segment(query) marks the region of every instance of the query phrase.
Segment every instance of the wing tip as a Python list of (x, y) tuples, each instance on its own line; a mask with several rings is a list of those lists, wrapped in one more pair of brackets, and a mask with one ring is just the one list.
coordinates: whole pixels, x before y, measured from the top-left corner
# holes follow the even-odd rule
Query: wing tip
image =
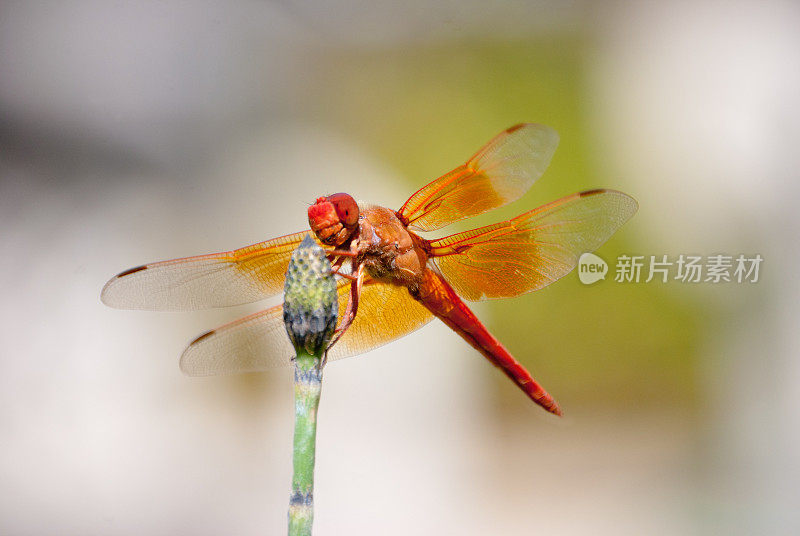
[(197, 364), (192, 358), (193, 351), (197, 349), (197, 345), (206, 338), (210, 337), (216, 333), (217, 329), (212, 329), (201, 334), (191, 341), (181, 355), (179, 362), (179, 367), (183, 373), (189, 376), (207, 376), (213, 374), (206, 371), (199, 371), (196, 366)]
[[(228, 375), (236, 373), (241, 373), (258, 372), (260, 369), (253, 367), (234, 370), (228, 370), (211, 360), (204, 359), (203, 354), (199, 345), (202, 341), (216, 334), (221, 328), (216, 328), (207, 331), (201, 334), (191, 341), (184, 350), (179, 359), (179, 367), (182, 373), (190, 377), (206, 377), (218, 375)], [(199, 354), (195, 353), (200, 350)]]
[(625, 217), (625, 221), (631, 218), (639, 209), (639, 205), (636, 199), (625, 193), (617, 190), (601, 188), (599, 189), (595, 189), (583, 191), (577, 194), (579, 198), (589, 197), (601, 194), (611, 194), (625, 201), (628, 205), (629, 210)]
[(123, 271), (118, 274), (107, 281), (100, 293), (100, 299), (102, 303), (109, 307), (121, 309), (130, 308), (125, 304), (114, 299), (112, 291), (113, 288), (117, 282), (126, 277), (144, 270), (149, 267), (146, 265), (141, 265)]
[(513, 125), (503, 132), (508, 135), (512, 134), (520, 130), (525, 129), (535, 130), (542, 134), (545, 134), (551, 138), (555, 146), (560, 141), (560, 137), (558, 133), (554, 128), (544, 124), (529, 122), (524, 122)]
[(213, 335), (217, 330), (213, 329), (203, 333), (190, 342), (188, 346), (184, 350), (179, 360), (179, 368), (186, 375), (194, 377), (207, 376), (214, 373), (199, 371), (196, 366), (197, 364), (192, 358), (193, 351), (197, 348), (196, 344), (205, 339)]
[(101, 291), (100, 296), (100, 301), (105, 305), (112, 308), (124, 308), (121, 304), (117, 303), (113, 296), (112, 289), (114, 285), (118, 280), (118, 276), (115, 276), (106, 283)]

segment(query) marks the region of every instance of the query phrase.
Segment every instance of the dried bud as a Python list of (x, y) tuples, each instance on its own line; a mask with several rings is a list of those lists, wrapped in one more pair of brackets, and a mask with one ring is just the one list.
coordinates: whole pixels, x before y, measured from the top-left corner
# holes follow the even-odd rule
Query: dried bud
[(298, 352), (303, 352), (316, 356), (322, 356), (335, 330), (338, 311), (338, 297), (335, 278), (331, 272), (331, 265), (324, 250), (308, 235), (293, 253), (286, 272), (283, 313), (285, 326), (290, 339)]

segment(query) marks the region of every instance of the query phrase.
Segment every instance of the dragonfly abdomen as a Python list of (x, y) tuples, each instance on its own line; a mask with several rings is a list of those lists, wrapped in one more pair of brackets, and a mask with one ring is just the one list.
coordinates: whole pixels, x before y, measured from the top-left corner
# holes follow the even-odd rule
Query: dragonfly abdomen
[(546, 410), (557, 415), (562, 415), (561, 409), (554, 399), (488, 330), (442, 277), (432, 270), (426, 270), (418, 290), (411, 293), (414, 297), (471, 345), (498, 367), (531, 399)]

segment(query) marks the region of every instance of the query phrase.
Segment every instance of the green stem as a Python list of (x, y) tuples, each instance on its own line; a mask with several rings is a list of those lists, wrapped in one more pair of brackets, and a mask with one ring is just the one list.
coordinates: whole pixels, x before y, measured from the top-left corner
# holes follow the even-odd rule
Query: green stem
[(289, 536), (310, 536), (313, 522), (313, 492), (317, 411), (321, 394), (322, 371), (320, 364), (320, 358), (300, 350), (295, 360), (295, 380), (294, 384), (295, 406), (295, 423), (293, 453), (293, 466), (294, 470), (289, 510)]
[(295, 349), (295, 422), (293, 456), (294, 471), (288, 518), (288, 536), (310, 536), (313, 522), (313, 487), (317, 412), (320, 398), (322, 377), (322, 360), (335, 329), (338, 310), (338, 296), (335, 277), (325, 251), (310, 236), (306, 237), (292, 255), (286, 271), (283, 314), (286, 331)]

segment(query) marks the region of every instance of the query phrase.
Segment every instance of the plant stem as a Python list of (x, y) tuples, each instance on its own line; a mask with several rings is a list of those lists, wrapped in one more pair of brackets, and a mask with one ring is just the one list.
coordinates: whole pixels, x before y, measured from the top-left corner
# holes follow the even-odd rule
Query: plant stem
[(338, 296), (336, 282), (327, 254), (310, 236), (306, 237), (292, 255), (286, 273), (283, 314), (286, 331), (296, 351), (294, 383), (295, 405), (295, 428), (294, 433), (292, 490), (288, 513), (289, 536), (310, 536), (313, 522), (313, 487), (317, 413), (321, 390), (323, 357), (334, 333), (338, 312)]
[(292, 481), (292, 491), (289, 509), (289, 536), (310, 536), (312, 531), (313, 515), (313, 493), (317, 412), (321, 391), (322, 371), (319, 357), (300, 351), (295, 360), (294, 386), (295, 404), (295, 421), (293, 455), (293, 463), (294, 473)]

